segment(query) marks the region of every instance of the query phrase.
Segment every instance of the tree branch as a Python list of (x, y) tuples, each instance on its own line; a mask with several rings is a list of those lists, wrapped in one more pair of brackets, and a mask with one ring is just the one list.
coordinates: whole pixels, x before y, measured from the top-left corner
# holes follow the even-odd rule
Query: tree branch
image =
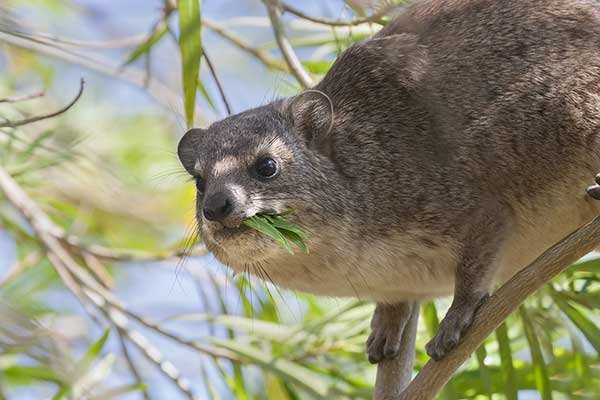
[[(95, 71), (109, 77), (119, 79), (130, 83), (142, 89), (146, 89), (146, 78), (145, 73), (130, 67), (122, 71), (120, 66), (114, 66), (102, 60), (89, 57), (79, 53), (70, 51), (60, 47), (52, 46), (45, 42), (38, 42), (34, 39), (13, 32), (7, 31), (0, 27), (0, 42), (5, 42), (12, 46), (34, 51), (45, 56), (57, 59)], [(170, 111), (175, 111), (182, 114), (181, 110), (177, 106), (181, 104), (181, 97), (163, 83), (155, 79), (149, 79), (147, 87), (147, 91), (157, 102)]]
[(380, 11), (364, 18), (356, 18), (349, 21), (344, 21), (317, 17), (309, 15), (281, 1), (281, 8), (283, 12), (287, 12), (305, 20), (318, 24), (336, 27), (348, 27), (371, 23), (375, 23), (380, 25), (383, 23), (382, 18), (386, 16), (394, 9), (400, 7), (397, 5), (391, 4), (385, 7)]
[(312, 87), (313, 83), (312, 79), (308, 73), (303, 67), (287, 37), (285, 36), (284, 29), (281, 23), (281, 7), (278, 0), (263, 0), (267, 9), (273, 30), (275, 38), (283, 56), (292, 74), (304, 88), (308, 88)]
[(205, 49), (203, 49), (204, 58), (206, 62), (210, 72), (217, 87), (221, 96), (222, 101), (226, 108), (228, 116), (232, 114), (232, 110), (229, 102), (226, 95), (222, 84), (216, 72), (216, 68), (214, 66)]
[(37, 98), (42, 97), (45, 95), (45, 91), (41, 91), (39, 92), (38, 92), (22, 96), (10, 97), (0, 99), (0, 103), (14, 103), (26, 101), (28, 100)]
[(415, 356), (415, 351), (417, 331), (420, 308), (419, 303), (413, 303), (411, 315), (403, 331), (398, 358), (390, 360), (385, 360), (377, 365), (377, 372), (374, 396), (374, 400), (391, 400), (400, 395), (405, 388), (409, 385), (411, 380)]
[(254, 47), (232, 32), (222, 26), (211, 20), (204, 18), (202, 20), (202, 26), (209, 29), (240, 49), (250, 54), (260, 61), (268, 68), (281, 71), (289, 74), (289, 70), (284, 62), (272, 56), (266, 51)]
[(550, 248), (529, 265), (518, 273), (493, 294), (480, 308), (476, 314), (474, 321), (457, 347), (443, 359), (439, 361), (430, 360), (400, 396), (391, 394), (385, 399), (396, 400), (433, 400), (454, 373), (470, 356), (481, 344), (508, 316), (515, 311), (524, 300), (576, 261), (600, 245), (600, 217), (596, 217), (592, 222), (580, 228)]
[(48, 114), (33, 117), (13, 122), (9, 121), (4, 122), (0, 123), (0, 128), (6, 128), (8, 127), (13, 128), (24, 125), (55, 117), (67, 111), (78, 101), (82, 94), (84, 89), (85, 83), (83, 77), (80, 81), (80, 87), (78, 92), (74, 99), (67, 105), (59, 110)]
[[(119, 342), (121, 349), (122, 354), (126, 364), (132, 375), (135, 381), (135, 384), (139, 385), (143, 384), (143, 380), (130, 354), (126, 343), (124, 338), (125, 332), (117, 326), (115, 325), (118, 335)], [(142, 389), (142, 394), (145, 400), (150, 400), (150, 396), (147, 388)]]

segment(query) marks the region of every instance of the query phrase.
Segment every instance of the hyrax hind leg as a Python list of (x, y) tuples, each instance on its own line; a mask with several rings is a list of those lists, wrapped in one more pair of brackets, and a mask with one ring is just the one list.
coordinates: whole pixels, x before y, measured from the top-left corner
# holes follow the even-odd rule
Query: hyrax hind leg
[(418, 318), (418, 303), (404, 302), (405, 303), (389, 304), (378, 303), (375, 310), (371, 323), (371, 327), (372, 331), (367, 341), (366, 345), (369, 362), (374, 363), (378, 363), (386, 359), (392, 359), (398, 356), (401, 348), (401, 344), (405, 335), (416, 335), (416, 331), (411, 333), (407, 328), (410, 318), (414, 316), (416, 311), (416, 318)]
[(426, 346), (426, 350), (430, 357), (436, 360), (441, 359), (457, 345), (465, 331), (471, 324), (476, 311), (487, 298), (492, 287), (495, 273), (498, 266), (498, 258), (506, 237), (509, 216), (501, 209), (495, 207), (491, 209), (482, 210), (475, 218), (474, 223), (470, 225), (469, 231), (459, 251), (459, 257), (455, 277), (455, 287), (453, 301), (435, 336)]

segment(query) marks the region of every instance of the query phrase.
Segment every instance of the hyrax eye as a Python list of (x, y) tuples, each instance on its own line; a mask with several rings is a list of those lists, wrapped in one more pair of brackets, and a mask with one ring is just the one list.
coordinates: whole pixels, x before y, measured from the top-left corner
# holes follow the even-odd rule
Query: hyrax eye
[(278, 166), (276, 161), (269, 157), (265, 157), (258, 160), (256, 164), (256, 171), (259, 176), (264, 178), (268, 178), (272, 177), (276, 174), (278, 170)]
[(205, 181), (199, 176), (194, 177), (196, 188), (199, 193), (203, 193), (205, 188)]

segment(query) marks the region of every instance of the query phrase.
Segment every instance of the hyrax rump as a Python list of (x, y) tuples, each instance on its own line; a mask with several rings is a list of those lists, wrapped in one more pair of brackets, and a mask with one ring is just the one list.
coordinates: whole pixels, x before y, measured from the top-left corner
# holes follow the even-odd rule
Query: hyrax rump
[[(554, 243), (598, 214), (598, 207), (584, 190), (600, 167), (600, 6), (593, 0), (432, 0), (415, 4), (370, 39), (354, 45), (341, 54), (323, 80), (310, 91), (226, 118), (205, 129), (190, 129), (179, 143), (179, 158), (198, 184), (197, 217), (204, 242), (219, 260), (237, 271), (250, 271), (281, 286), (326, 296), (354, 296), (378, 302), (368, 347), (369, 359), (373, 362), (396, 356), (403, 323), (401, 309), (411, 302), (454, 294), (453, 303), (426, 351), (435, 359), (441, 358), (456, 345), (478, 307), (495, 284), (504, 281)], [(290, 255), (268, 238), (239, 224), (258, 212), (280, 212), (290, 209), (296, 210), (288, 218), (309, 232), (309, 252)]]

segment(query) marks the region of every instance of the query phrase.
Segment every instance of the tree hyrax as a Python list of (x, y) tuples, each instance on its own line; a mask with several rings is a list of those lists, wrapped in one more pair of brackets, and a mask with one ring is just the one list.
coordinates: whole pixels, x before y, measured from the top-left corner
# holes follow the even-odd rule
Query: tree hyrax
[[(600, 6), (593, 0), (434, 0), (417, 3), (368, 40), (356, 44), (341, 54), (325, 77), (313, 90), (226, 118), (205, 129), (191, 129), (179, 143), (179, 158), (197, 183), (197, 215), (203, 241), (219, 260), (237, 271), (254, 271), (283, 287), (329, 296), (354, 296), (377, 301), (372, 334), (367, 347), (371, 362), (395, 356), (404, 324), (402, 308), (411, 302), (454, 294), (453, 303), (426, 351), (437, 360), (453, 348), (494, 284), (506, 280), (552, 244), (595, 216), (599, 208), (584, 191), (600, 167)], [(289, 218), (309, 232), (309, 252), (290, 255), (268, 238), (239, 224), (258, 212), (278, 212), (295, 209)]]

